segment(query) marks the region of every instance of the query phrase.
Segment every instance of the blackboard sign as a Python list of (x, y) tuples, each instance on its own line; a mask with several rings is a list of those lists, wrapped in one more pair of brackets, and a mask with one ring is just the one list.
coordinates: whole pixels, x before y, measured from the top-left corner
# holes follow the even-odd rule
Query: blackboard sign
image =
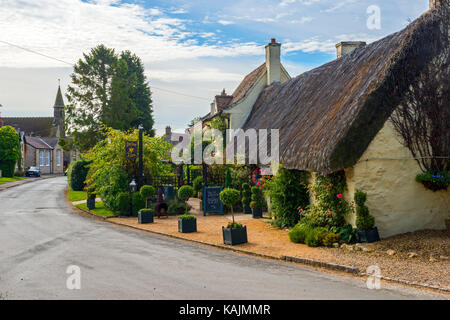
[(220, 199), (220, 193), (223, 189), (223, 187), (204, 187), (203, 196), (203, 210), (204, 216), (208, 213), (218, 213), (223, 214), (223, 205), (221, 200)]

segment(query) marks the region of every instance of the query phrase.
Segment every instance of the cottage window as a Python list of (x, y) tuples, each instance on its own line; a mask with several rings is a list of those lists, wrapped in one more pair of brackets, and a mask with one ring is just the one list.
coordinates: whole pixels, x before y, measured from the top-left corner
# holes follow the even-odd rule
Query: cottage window
[(57, 151), (57, 166), (61, 166), (61, 151), (59, 148)]
[(40, 151), (39, 154), (39, 162), (40, 166), (44, 166), (44, 151)]
[(47, 151), (46, 154), (46, 166), (50, 166), (50, 151)]

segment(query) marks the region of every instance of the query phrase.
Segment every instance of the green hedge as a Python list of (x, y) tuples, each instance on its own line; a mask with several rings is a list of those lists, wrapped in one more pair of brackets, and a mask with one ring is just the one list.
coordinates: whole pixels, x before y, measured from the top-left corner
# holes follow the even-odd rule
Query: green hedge
[(70, 176), (70, 186), (72, 190), (77, 191), (83, 191), (83, 190), (85, 186), (85, 181), (89, 170), (90, 169), (86, 166), (92, 162), (90, 161), (89, 161), (81, 159), (76, 161), (73, 165), (71, 169)]
[(10, 160), (5, 160), (0, 162), (0, 169), (2, 172), (2, 177), (7, 177), (12, 178), (14, 175), (16, 161)]

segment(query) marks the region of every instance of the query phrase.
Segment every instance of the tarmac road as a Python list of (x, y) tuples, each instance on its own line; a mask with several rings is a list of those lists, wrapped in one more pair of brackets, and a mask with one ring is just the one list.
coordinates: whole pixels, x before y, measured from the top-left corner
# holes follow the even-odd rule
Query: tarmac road
[[(322, 273), (299, 265), (244, 256), (225, 251), (128, 229), (80, 216), (74, 212), (64, 198), (63, 192), (67, 184), (64, 176), (30, 183), (0, 192), (0, 299), (302, 299), (433, 299), (446, 297), (400, 286), (384, 286), (379, 290), (369, 290), (361, 279)], [(70, 275), (65, 272), (70, 265), (79, 266), (81, 289), (68, 290), (66, 283)]]

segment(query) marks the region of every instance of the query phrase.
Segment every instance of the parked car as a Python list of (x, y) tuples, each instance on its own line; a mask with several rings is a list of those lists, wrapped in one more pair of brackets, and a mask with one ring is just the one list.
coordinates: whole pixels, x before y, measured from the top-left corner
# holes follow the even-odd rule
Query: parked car
[(38, 167), (30, 167), (30, 168), (26, 170), (25, 175), (27, 177), (35, 176), (36, 177), (40, 177), (41, 175), (40, 168)]

